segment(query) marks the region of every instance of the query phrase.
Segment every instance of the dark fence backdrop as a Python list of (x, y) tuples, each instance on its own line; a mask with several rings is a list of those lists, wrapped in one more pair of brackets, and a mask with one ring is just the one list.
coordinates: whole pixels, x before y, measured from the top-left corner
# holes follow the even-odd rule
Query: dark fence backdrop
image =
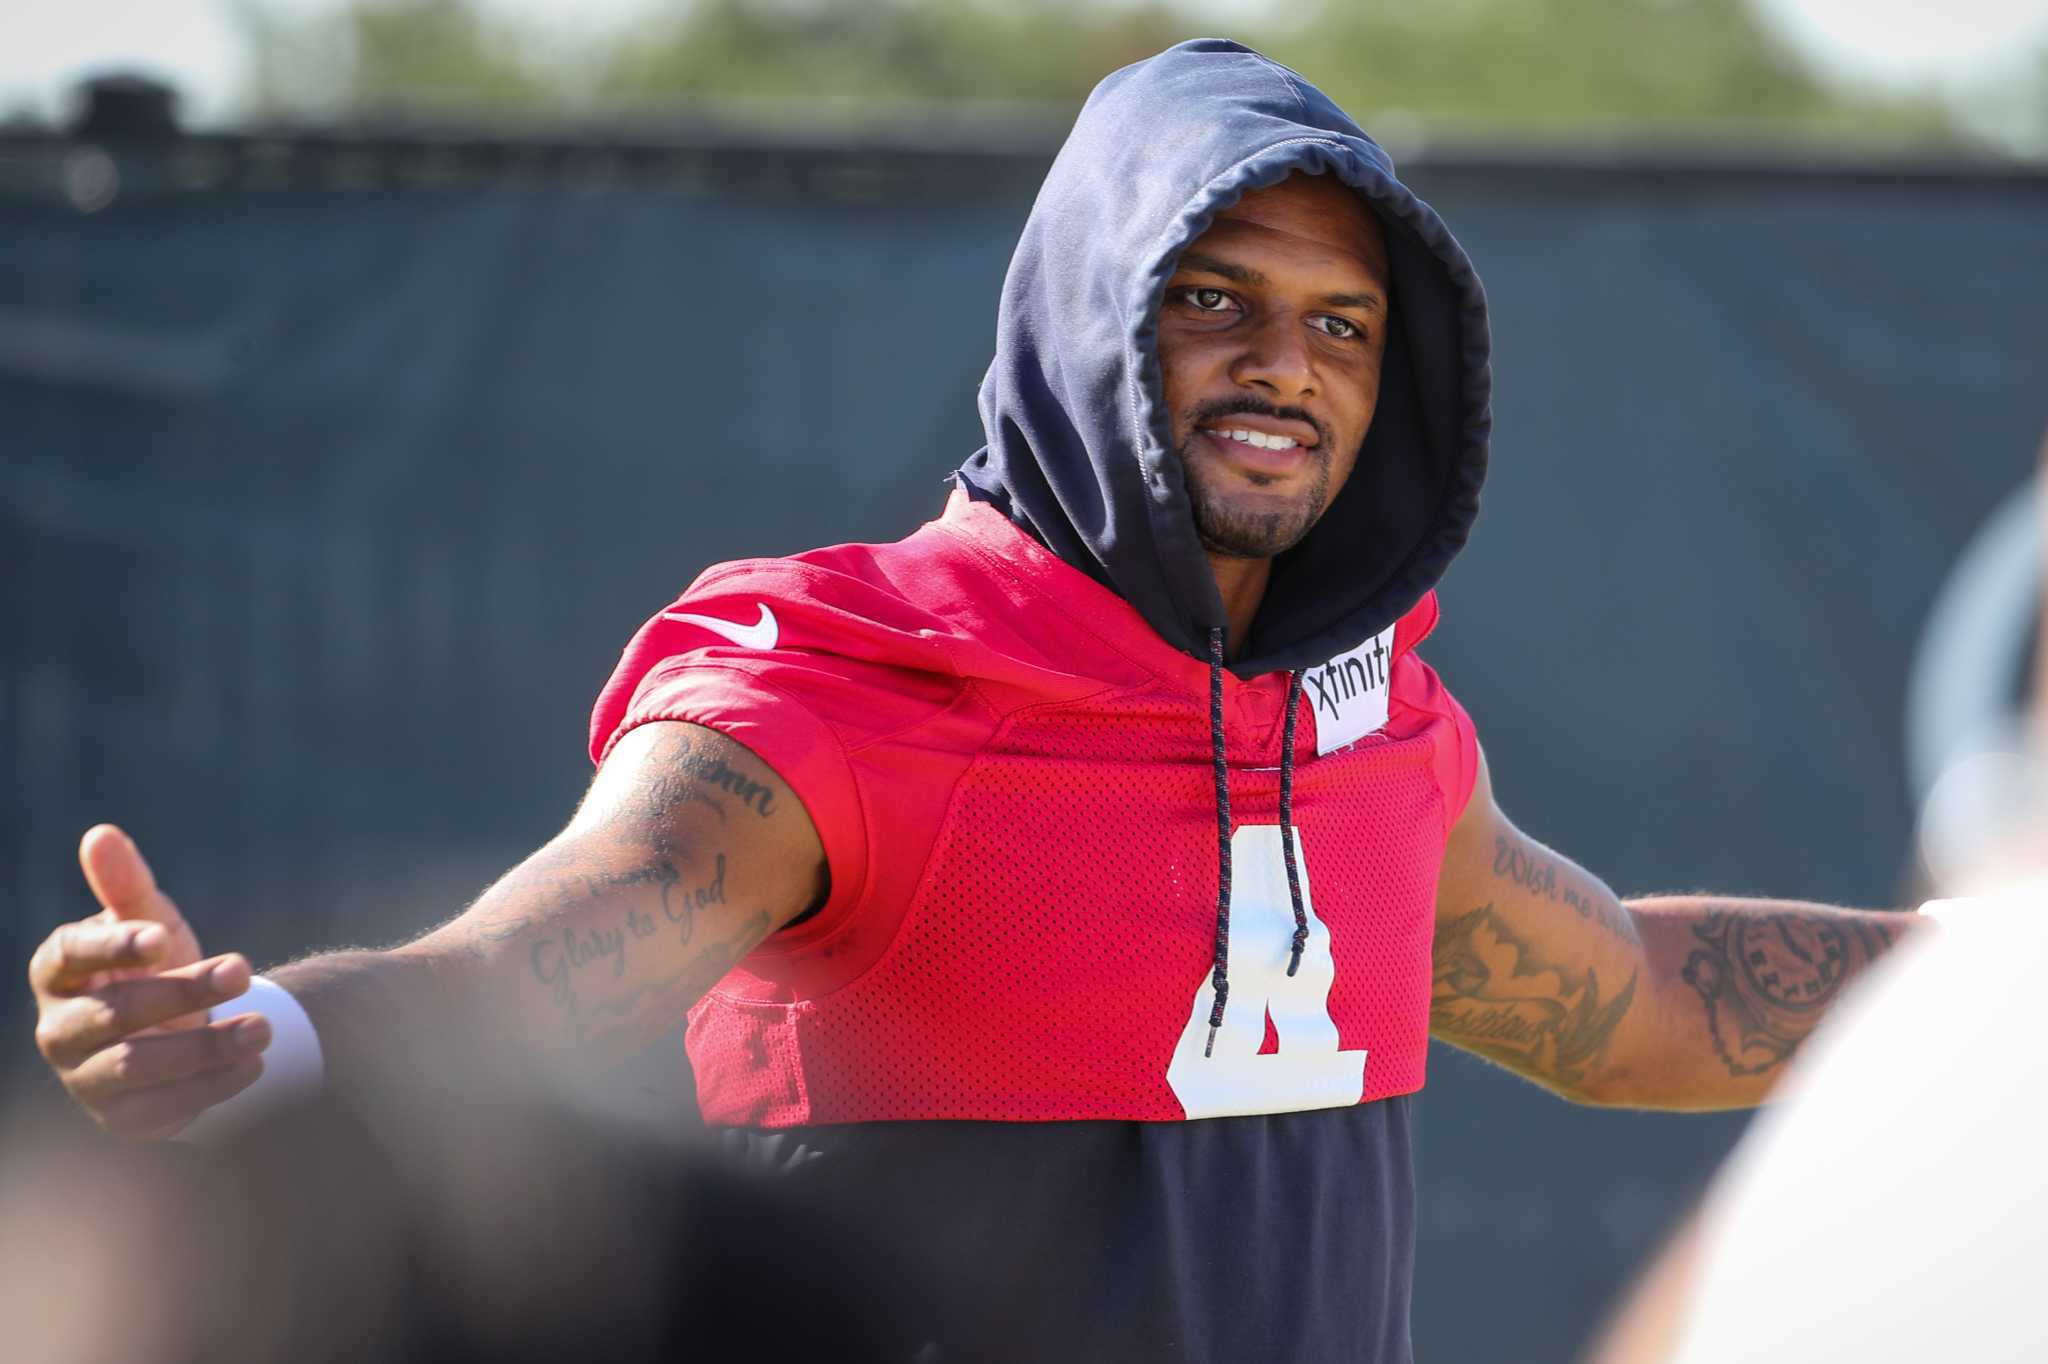
[[(34, 1071), (21, 964), (52, 923), (91, 910), (72, 858), (78, 833), (105, 818), (134, 831), (210, 947), (270, 960), (320, 945), (389, 942), (449, 913), (563, 822), (586, 779), (586, 709), (629, 633), (710, 561), (899, 535), (939, 508), (944, 474), (980, 442), (972, 397), (990, 349), (998, 281), (1049, 151), (778, 144), (717, 135), (657, 146), (345, 137), (0, 140), (0, 942), (15, 1074)], [(1627, 892), (1690, 887), (1891, 904), (1911, 853), (1899, 724), (1907, 663), (1943, 571), (1986, 514), (2028, 471), (2048, 407), (2040, 300), (2048, 295), (2048, 178), (2026, 172), (1520, 163), (1466, 157), (1406, 168), (1473, 253), (1493, 297), (1497, 385), (1495, 466), (1475, 540), (1444, 586), (1445, 624), (1426, 652), (1475, 714), (1507, 810)], [(1739, 1130), (1741, 1120), (1581, 1111), (1440, 1048), (1420, 1111), (1422, 1218), (1416, 1338), (1423, 1361), (1564, 1361)]]

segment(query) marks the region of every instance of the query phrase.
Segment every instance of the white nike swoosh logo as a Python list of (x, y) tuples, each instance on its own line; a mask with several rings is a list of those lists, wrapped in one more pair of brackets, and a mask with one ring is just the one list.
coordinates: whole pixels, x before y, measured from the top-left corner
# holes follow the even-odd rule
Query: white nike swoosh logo
[(766, 603), (759, 603), (760, 619), (755, 625), (748, 626), (710, 617), (686, 613), (664, 612), (661, 618), (695, 625), (710, 631), (744, 648), (760, 650), (772, 650), (776, 645), (779, 633), (777, 620)]

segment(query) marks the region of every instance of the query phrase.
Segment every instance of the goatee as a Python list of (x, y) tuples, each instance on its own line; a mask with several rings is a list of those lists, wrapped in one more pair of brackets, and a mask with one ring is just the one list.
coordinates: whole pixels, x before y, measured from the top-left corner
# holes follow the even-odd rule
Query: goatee
[[(1269, 559), (1297, 545), (1313, 526), (1325, 504), (1330, 486), (1330, 433), (1304, 411), (1263, 404), (1254, 399), (1239, 399), (1205, 405), (1190, 416), (1187, 437), (1178, 449), (1198, 536), (1208, 553), (1234, 558)], [(1223, 417), (1247, 413), (1305, 421), (1317, 427), (1319, 442), (1305, 451), (1310, 461), (1309, 483), (1289, 505), (1254, 510), (1236, 505), (1228, 490), (1216, 484), (1237, 476), (1197, 457), (1202, 425)], [(1279, 481), (1271, 476), (1247, 475), (1254, 488)]]

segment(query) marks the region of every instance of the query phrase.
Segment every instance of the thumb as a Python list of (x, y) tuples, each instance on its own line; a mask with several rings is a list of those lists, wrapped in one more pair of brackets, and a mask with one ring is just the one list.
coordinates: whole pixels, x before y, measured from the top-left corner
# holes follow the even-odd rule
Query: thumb
[(164, 925), (174, 940), (185, 939), (194, 958), (197, 954), (197, 940), (173, 901), (159, 889), (150, 868), (133, 841), (118, 827), (103, 823), (87, 831), (80, 842), (79, 859), (86, 880), (96, 899), (115, 920), (146, 921)]

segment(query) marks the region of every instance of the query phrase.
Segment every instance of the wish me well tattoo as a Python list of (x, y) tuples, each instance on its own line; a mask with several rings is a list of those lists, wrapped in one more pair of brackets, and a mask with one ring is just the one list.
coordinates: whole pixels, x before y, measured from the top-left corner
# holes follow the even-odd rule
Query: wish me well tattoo
[(1596, 922), (1620, 940), (1635, 942), (1636, 935), (1625, 909), (1600, 887), (1597, 891), (1574, 884), (1569, 866), (1560, 877), (1557, 861), (1496, 835), (1493, 875), (1525, 890), (1566, 906), (1581, 918)]

